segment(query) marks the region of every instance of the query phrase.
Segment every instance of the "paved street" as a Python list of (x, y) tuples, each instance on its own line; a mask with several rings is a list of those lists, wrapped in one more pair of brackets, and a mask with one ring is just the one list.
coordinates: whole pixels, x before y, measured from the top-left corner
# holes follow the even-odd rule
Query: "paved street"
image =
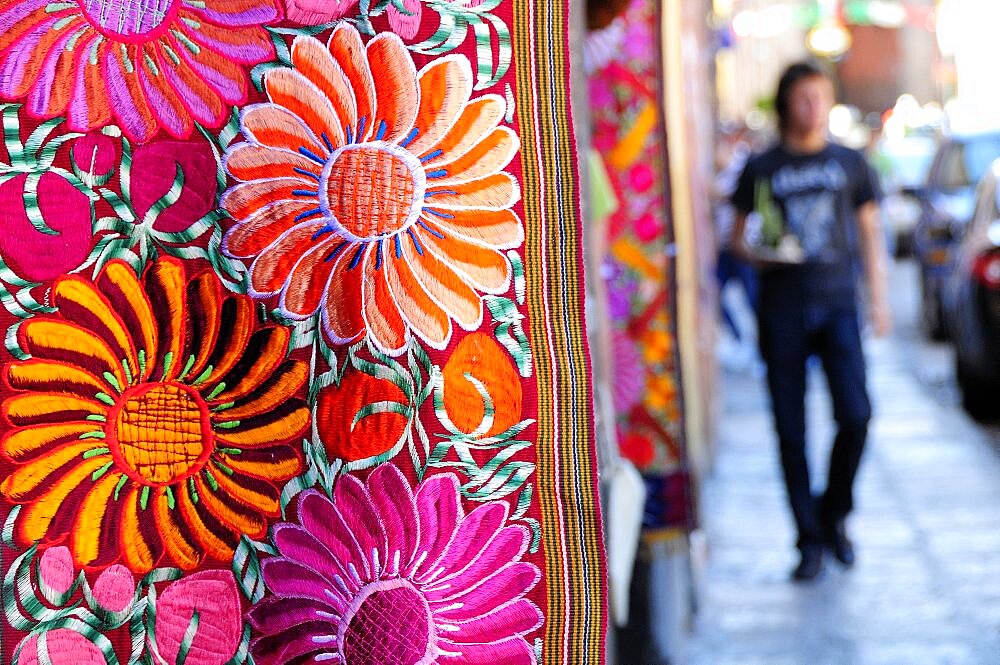
[[(702, 510), (706, 544), (695, 574), (700, 575), (699, 616), (687, 654), (689, 665), (1000, 665), (1000, 428), (977, 425), (959, 409), (947, 346), (923, 343), (916, 329), (916, 297), (912, 267), (904, 264), (893, 271), (893, 288), (897, 325), (893, 339), (869, 341), (870, 386), (876, 409), (869, 449), (858, 482), (858, 509), (850, 525), (858, 551), (858, 564), (847, 572), (829, 558), (824, 576), (808, 586), (789, 583), (788, 574), (796, 561), (792, 523), (788, 515), (762, 379), (747, 372), (726, 372), (715, 473), (703, 485)], [(815, 471), (823, 472), (833, 427), (820, 372), (814, 372), (809, 398), (811, 459)]]

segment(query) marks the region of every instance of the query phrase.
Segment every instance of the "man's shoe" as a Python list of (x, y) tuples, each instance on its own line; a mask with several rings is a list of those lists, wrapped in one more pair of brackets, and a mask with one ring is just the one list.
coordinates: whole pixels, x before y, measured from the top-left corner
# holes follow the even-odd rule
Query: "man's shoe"
[(806, 545), (801, 550), (801, 557), (800, 562), (793, 572), (792, 576), (795, 581), (810, 581), (816, 578), (820, 573), (822, 569), (823, 557), (823, 547), (819, 545)]
[(827, 545), (833, 553), (837, 560), (845, 566), (849, 567), (853, 565), (855, 561), (855, 553), (853, 545), (846, 533), (845, 523), (843, 519), (836, 521), (826, 529), (826, 535)]

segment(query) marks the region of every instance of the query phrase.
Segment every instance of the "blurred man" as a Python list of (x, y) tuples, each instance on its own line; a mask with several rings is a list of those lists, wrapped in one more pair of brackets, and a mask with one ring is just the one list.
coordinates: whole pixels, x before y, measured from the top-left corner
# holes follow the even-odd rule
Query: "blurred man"
[[(857, 265), (862, 264), (866, 279), (870, 321), (876, 336), (888, 334), (892, 320), (886, 299), (884, 239), (879, 227), (877, 181), (861, 153), (829, 142), (826, 126), (834, 95), (832, 83), (819, 68), (803, 62), (787, 68), (779, 83), (775, 103), (779, 120), (780, 142), (748, 161), (732, 199), (738, 212), (732, 239), (734, 250), (758, 266), (760, 280), (758, 313), (761, 349), (767, 368), (767, 376), (789, 502), (796, 522), (801, 559), (792, 576), (797, 580), (813, 580), (821, 571), (825, 546), (846, 566), (854, 563), (854, 550), (845, 530), (845, 519), (853, 507), (853, 485), (865, 443), (871, 408), (867, 392), (857, 301)], [(820, 497), (813, 496), (806, 456), (805, 398), (808, 357), (818, 355), (826, 375), (838, 429), (831, 455), (827, 488)], [(743, 236), (747, 215), (755, 210), (765, 218), (765, 237), (772, 236), (773, 248), (749, 247)]]

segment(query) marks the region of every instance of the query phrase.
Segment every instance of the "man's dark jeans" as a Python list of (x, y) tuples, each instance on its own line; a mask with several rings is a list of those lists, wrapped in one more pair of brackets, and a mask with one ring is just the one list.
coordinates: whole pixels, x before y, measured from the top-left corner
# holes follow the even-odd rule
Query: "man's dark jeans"
[[(846, 516), (853, 508), (853, 485), (866, 439), (871, 407), (866, 388), (865, 363), (860, 336), (858, 311), (855, 305), (828, 306), (790, 302), (784, 298), (771, 299), (762, 294), (759, 321), (762, 354), (766, 364), (775, 425), (780, 445), (781, 458), (788, 495), (798, 530), (800, 548), (823, 541), (823, 528)], [(838, 430), (832, 449), (827, 489), (817, 502), (812, 492), (806, 453), (806, 428), (805, 399), (808, 358), (814, 354), (820, 358), (827, 380)]]

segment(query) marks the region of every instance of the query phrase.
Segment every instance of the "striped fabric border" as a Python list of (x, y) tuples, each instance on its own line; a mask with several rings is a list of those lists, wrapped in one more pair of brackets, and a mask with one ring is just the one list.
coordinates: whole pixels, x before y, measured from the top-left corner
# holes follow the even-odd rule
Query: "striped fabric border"
[(603, 663), (606, 626), (606, 577), (593, 436), (592, 391), (583, 304), (584, 290), (577, 157), (570, 112), (568, 41), (568, 1), (515, 0), (513, 35), (517, 81), (526, 231), (526, 272), (532, 349), (536, 364), (538, 387), (538, 473), (546, 567), (548, 617), (542, 663), (554, 665)]

